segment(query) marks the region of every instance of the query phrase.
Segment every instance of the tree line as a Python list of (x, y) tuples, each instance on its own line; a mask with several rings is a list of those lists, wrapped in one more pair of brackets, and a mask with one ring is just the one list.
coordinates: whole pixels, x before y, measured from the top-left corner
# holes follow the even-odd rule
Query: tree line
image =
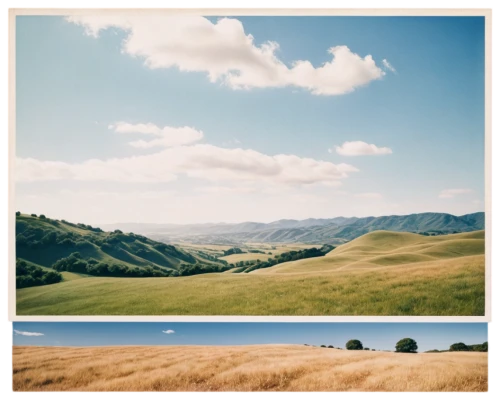
[[(449, 350), (442, 351), (436, 350), (427, 351), (428, 353), (437, 352), (443, 352), (448, 351), (450, 352), (463, 351), (488, 352), (488, 341), (481, 344), (473, 345), (467, 345), (461, 342), (458, 343), (455, 343), (450, 346)], [(410, 338), (403, 338), (396, 343), (395, 348), (395, 352), (402, 353), (417, 353), (418, 347), (417, 343), (414, 339)], [(350, 350), (370, 350), (368, 347), (364, 347), (362, 342), (357, 339), (351, 339), (345, 344), (345, 349)], [(319, 346), (323, 348), (327, 348), (342, 349), (337, 347), (324, 345)], [(376, 349), (371, 349), (373, 352)], [(304, 345), (309, 346), (308, 343)]]
[(274, 256), (274, 258), (270, 258), (266, 261), (262, 262), (259, 261), (242, 271), (246, 273), (259, 269), (268, 268), (282, 263), (304, 259), (324, 256), (326, 254), (336, 247), (329, 245), (323, 245), (320, 249), (315, 247), (296, 251), (292, 251), (279, 254)]

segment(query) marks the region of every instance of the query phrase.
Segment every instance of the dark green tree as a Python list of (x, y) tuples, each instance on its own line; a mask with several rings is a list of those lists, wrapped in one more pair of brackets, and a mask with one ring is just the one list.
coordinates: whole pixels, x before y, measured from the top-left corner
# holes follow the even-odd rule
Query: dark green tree
[(416, 353), (418, 348), (417, 343), (416, 341), (410, 338), (404, 338), (397, 342), (396, 347), (396, 352), (407, 353)]
[(17, 211), (16, 214), (16, 216), (20, 216), (21, 215), (20, 211)]
[(363, 350), (363, 346), (362, 342), (356, 339), (351, 339), (353, 340), (349, 340), (346, 344), (346, 349), (349, 350)]

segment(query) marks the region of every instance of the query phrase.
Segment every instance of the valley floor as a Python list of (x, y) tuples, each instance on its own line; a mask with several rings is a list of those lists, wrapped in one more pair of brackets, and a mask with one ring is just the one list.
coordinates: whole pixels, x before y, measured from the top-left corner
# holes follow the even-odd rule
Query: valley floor
[(249, 346), (159, 346), (143, 347), (139, 346), (101, 347), (13, 347), (13, 386), (15, 391), (486, 391), (488, 383), (487, 353), (474, 353), (470, 352), (406, 354), (378, 351), (351, 351), (296, 345), (253, 345)]

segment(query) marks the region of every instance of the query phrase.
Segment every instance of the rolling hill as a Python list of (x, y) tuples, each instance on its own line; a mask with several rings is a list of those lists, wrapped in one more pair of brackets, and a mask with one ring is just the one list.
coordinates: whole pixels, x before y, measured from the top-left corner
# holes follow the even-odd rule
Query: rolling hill
[(401, 266), (416, 263), (434, 264), (437, 269), (441, 262), (448, 259), (484, 257), (485, 247), (484, 231), (478, 231), (438, 236), (427, 236), (405, 232), (375, 231), (364, 235), (334, 249), (323, 257), (307, 259), (281, 264), (267, 269), (257, 270), (250, 273), (268, 274), (311, 273), (358, 269), (374, 269), (389, 266)]
[[(118, 230), (111, 232), (104, 232), (99, 228), (83, 224), (75, 224), (62, 220), (56, 220), (40, 216), (34, 216), (19, 214), (16, 218), (16, 258), (24, 260), (46, 268), (57, 266), (58, 260), (74, 260), (73, 264), (80, 262), (80, 267), (74, 266), (70, 269), (65, 269), (63, 264), (60, 270), (86, 273), (82, 262), (97, 266), (91, 270), (100, 276), (99, 265), (118, 266), (136, 276), (166, 276), (178, 274), (181, 269), (195, 264), (215, 268), (223, 267), (227, 263), (200, 251), (194, 252), (189, 252), (171, 245), (154, 241), (141, 235), (130, 233), (126, 234)], [(120, 275), (118, 267), (116, 274), (110, 273), (116, 276)]]

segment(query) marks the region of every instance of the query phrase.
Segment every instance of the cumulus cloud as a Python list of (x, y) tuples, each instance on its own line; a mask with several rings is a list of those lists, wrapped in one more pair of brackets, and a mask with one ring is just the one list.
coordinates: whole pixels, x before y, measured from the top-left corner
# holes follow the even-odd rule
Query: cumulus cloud
[(67, 21), (84, 27), (86, 35), (97, 38), (102, 30), (116, 28), (126, 32), (122, 52), (131, 56), (143, 59), (146, 67), (153, 69), (177, 67), (180, 71), (199, 72), (207, 73), (210, 82), (221, 82), (233, 89), (241, 89), (283, 87), (289, 86), (302, 88), (316, 95), (343, 95), (382, 77), (386, 74), (375, 62), (370, 54), (362, 57), (352, 51), (346, 46), (333, 46), (326, 51), (332, 58), (315, 68), (309, 60), (297, 60), (287, 66), (276, 54), (279, 49), (279, 44), (271, 41), (255, 44), (253, 35), (245, 33), (244, 26), (239, 20), (232, 18), (222, 18), (214, 23), (202, 16), (94, 16), (67, 16)]
[(173, 334), (176, 332), (173, 330), (163, 330), (162, 332), (166, 334)]
[(44, 336), (44, 334), (43, 333), (33, 332), (22, 331), (16, 330), (14, 328), (14, 332), (16, 335), (27, 336)]
[[(346, 141), (340, 146), (335, 146), (335, 151), (339, 154), (345, 156), (351, 156), (374, 155), (383, 155), (392, 154), (392, 149), (385, 147), (377, 147), (376, 145), (367, 143), (362, 141)], [(333, 149), (329, 149), (329, 153), (333, 153)]]
[(375, 199), (379, 199), (383, 198), (382, 194), (374, 192), (364, 192), (366, 193), (361, 193), (355, 194), (355, 197), (362, 198)]
[(453, 198), (457, 195), (465, 194), (473, 192), (471, 191), (473, 190), (466, 188), (461, 188), (457, 189), (446, 189), (441, 191), (438, 196), (440, 198)]
[(319, 183), (328, 184), (346, 178), (349, 173), (359, 171), (353, 166), (345, 163), (337, 164), (314, 159), (282, 154), (271, 156), (249, 149), (229, 149), (206, 144), (190, 145), (164, 149), (154, 154), (103, 160), (93, 159), (78, 163), (43, 161), (32, 158), (16, 158), (16, 179), (23, 182), (65, 180), (88, 181), (145, 182), (167, 182), (177, 179), (177, 174), (183, 174), (189, 177), (203, 179), (211, 181), (266, 182), (288, 184), (310, 184)]
[(395, 68), (390, 64), (388, 60), (384, 59), (382, 61), (383, 66), (387, 69), (394, 73), (396, 73), (397, 72)]
[(108, 129), (113, 130), (118, 133), (129, 134), (134, 134), (132, 133), (155, 136), (155, 139), (144, 140), (140, 140), (129, 142), (131, 146), (139, 148), (168, 147), (172, 147), (189, 144), (199, 141), (203, 138), (203, 132), (187, 126), (181, 127), (172, 127), (166, 126), (161, 128), (152, 123), (142, 124), (132, 124), (125, 122), (117, 122), (116, 124), (110, 125), (109, 124)]

